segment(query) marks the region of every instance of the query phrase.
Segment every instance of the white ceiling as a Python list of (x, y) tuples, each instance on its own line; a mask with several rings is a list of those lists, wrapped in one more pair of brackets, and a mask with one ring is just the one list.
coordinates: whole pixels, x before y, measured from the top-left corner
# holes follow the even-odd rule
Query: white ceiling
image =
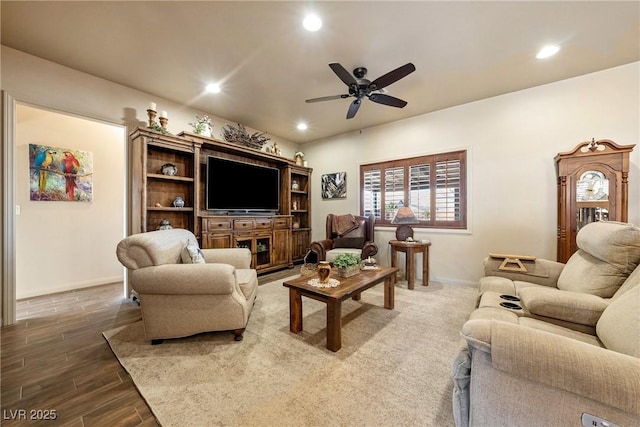
[[(592, 72), (640, 60), (640, 1), (581, 1), (470, 1), (267, 1), (63, 2), (1, 1), (1, 44), (114, 82), (205, 111), (221, 118), (300, 143), (335, 135)], [(353, 120), (344, 119), (352, 98), (309, 104), (304, 99), (346, 93), (346, 87), (327, 65), (332, 62), (339, 62), (349, 71), (359, 66), (367, 67), (370, 81), (410, 61), (417, 67), (415, 72), (386, 88), (386, 94), (406, 100), (409, 104), (403, 109), (380, 105), (366, 100)], [(323, 27), (316, 33), (307, 32), (300, 24), (305, 14), (311, 10), (323, 18)], [(536, 51), (551, 42), (562, 46), (560, 53), (543, 61), (535, 59)], [(222, 94), (204, 94), (204, 84), (219, 81), (224, 85)], [(309, 123), (309, 129), (302, 133), (294, 128), (299, 120)]]

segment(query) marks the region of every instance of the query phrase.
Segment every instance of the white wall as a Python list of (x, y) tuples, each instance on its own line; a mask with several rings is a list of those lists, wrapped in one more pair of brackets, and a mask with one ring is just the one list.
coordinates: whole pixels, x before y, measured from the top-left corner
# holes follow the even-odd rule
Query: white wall
[[(16, 299), (114, 282), (122, 280), (123, 268), (114, 256), (115, 247), (124, 234), (125, 163), (126, 135), (123, 127), (17, 104), (16, 150), (16, 203), (20, 208), (20, 215), (16, 215)], [(93, 198), (92, 202), (31, 201), (29, 194), (29, 143), (91, 152), (93, 156)]]
[[(101, 79), (42, 59), (2, 45), (0, 63), (1, 89), (22, 103), (124, 125), (126, 135), (138, 126), (147, 126), (147, 107), (151, 101), (156, 102), (158, 111), (167, 111), (169, 118), (168, 131), (174, 134), (192, 130), (188, 123), (193, 122), (196, 115), (208, 114), (167, 100), (159, 96), (149, 94)], [(62, 260), (65, 270), (69, 269), (68, 262), (78, 256), (78, 247), (62, 246), (55, 251), (37, 250), (38, 259), (19, 257), (16, 261), (16, 276), (20, 283), (16, 288), (18, 298), (105, 282), (122, 278), (122, 268), (117, 279), (111, 269), (116, 262), (114, 236), (104, 241), (94, 242), (96, 247), (87, 252), (83, 242), (86, 255), (95, 254), (95, 258), (78, 260), (71, 272), (63, 272), (60, 266)], [(99, 210), (78, 204), (34, 207), (33, 202), (26, 204), (20, 198), (27, 194), (18, 186), (16, 197), (22, 208), (22, 214), (16, 218), (16, 230), (6, 233), (24, 249), (32, 245), (22, 244), (16, 233), (22, 237), (29, 227), (19, 228), (31, 217), (45, 218), (54, 223), (66, 217), (70, 210), (80, 211), (84, 209), (87, 216), (80, 221), (92, 231), (84, 230), (83, 236), (99, 235), (104, 231), (100, 227), (101, 219), (91, 219)], [(76, 148), (76, 142), (81, 149), (94, 152), (94, 161), (98, 160), (98, 147), (93, 146), (95, 140), (74, 141), (49, 134), (25, 135), (26, 139), (36, 139), (44, 145), (54, 145), (53, 140), (64, 148)], [(291, 158), (298, 148), (296, 144), (276, 136), (268, 135), (280, 146), (283, 156)], [(22, 173), (18, 167), (25, 155), (25, 147), (15, 147), (17, 162), (15, 166), (16, 186), (25, 184), (18, 182)], [(210, 115), (214, 124), (214, 136), (220, 138), (221, 126), (234, 122)], [(37, 261), (61, 276), (45, 275), (36, 277)], [(123, 180), (126, 167), (123, 160), (111, 160)], [(96, 189), (96, 204), (105, 194), (102, 190)], [(100, 160), (117, 153), (108, 153), (100, 150)], [(91, 279), (85, 275), (86, 268), (92, 269), (94, 275)], [(16, 144), (16, 141), (3, 140), (3, 144)], [(15, 254), (5, 254), (6, 259), (12, 260)], [(95, 270), (102, 261), (104, 270)], [(116, 242), (123, 236), (119, 231)], [(25, 132), (26, 126), (21, 126), (21, 132)], [(23, 145), (34, 141), (24, 140)], [(250, 133), (257, 130), (246, 128)], [(62, 229), (69, 230), (66, 224)], [(117, 219), (122, 220), (119, 213)], [(63, 129), (62, 134), (68, 133)]]
[[(554, 157), (557, 153), (572, 150), (578, 143), (592, 139), (610, 139), (621, 145), (638, 144), (640, 135), (640, 62), (484, 100), (304, 145), (305, 157), (313, 168), (313, 240), (324, 238), (324, 221), (328, 213), (354, 213), (359, 211), (359, 164), (468, 148), (469, 228), (468, 232), (449, 232), (441, 230), (417, 229), (416, 238), (431, 240), (430, 261), (431, 278), (455, 282), (476, 281), (481, 275), (482, 259), (490, 252), (529, 254), (555, 260), (557, 215)], [(632, 152), (629, 180), (629, 221), (640, 225), (640, 145)], [(348, 199), (338, 200), (322, 200), (320, 194), (320, 175), (340, 171), (347, 171)], [(394, 229), (380, 229), (376, 230), (376, 241), (380, 247), (379, 262), (389, 264), (388, 240), (394, 239)], [(367, 108), (381, 108), (371, 104)]]
[[(187, 124), (195, 120), (195, 115), (209, 115), (214, 125), (213, 136), (221, 139), (221, 127), (227, 124), (236, 125), (233, 121), (228, 120), (164, 99), (160, 96), (149, 94), (107, 81), (42, 59), (5, 46), (1, 46), (1, 79), (2, 90), (7, 91), (17, 100), (66, 112), (126, 125), (129, 133), (139, 126), (146, 127), (148, 119), (146, 111), (151, 101), (156, 103), (158, 112), (167, 111), (169, 120), (168, 131), (174, 134), (184, 131), (192, 131), (192, 127)], [(292, 158), (298, 145), (274, 135), (267, 135), (277, 142), (285, 157)], [(247, 131), (252, 132), (257, 130), (247, 127)]]

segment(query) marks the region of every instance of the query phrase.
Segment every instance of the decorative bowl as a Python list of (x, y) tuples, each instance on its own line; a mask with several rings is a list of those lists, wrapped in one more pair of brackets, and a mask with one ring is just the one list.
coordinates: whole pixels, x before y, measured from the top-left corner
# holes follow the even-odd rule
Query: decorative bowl
[(176, 175), (177, 173), (177, 166), (171, 163), (167, 163), (163, 165), (162, 164), (160, 171), (163, 175), (172, 176)]

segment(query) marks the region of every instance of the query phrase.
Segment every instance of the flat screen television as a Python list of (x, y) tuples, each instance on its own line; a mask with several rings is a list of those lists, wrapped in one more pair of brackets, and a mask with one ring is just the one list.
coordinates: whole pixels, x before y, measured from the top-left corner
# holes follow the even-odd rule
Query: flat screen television
[(224, 211), (229, 214), (278, 213), (280, 205), (280, 171), (275, 168), (212, 156), (208, 156), (206, 167), (205, 198), (206, 209), (214, 211)]

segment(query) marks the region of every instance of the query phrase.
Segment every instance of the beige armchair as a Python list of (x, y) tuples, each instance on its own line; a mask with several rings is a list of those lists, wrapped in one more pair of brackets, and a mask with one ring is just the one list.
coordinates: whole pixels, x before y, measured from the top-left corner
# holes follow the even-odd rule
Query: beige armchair
[(519, 316), (532, 317), (594, 335), (596, 325), (600, 316), (612, 300), (627, 292), (631, 286), (627, 279), (640, 263), (640, 228), (628, 223), (601, 221), (588, 224), (579, 231), (577, 237), (578, 250), (565, 264), (543, 259), (525, 260), (521, 262), (526, 271), (520, 272), (501, 270), (502, 260), (490, 257), (485, 259), (484, 266), (486, 276), (479, 281), (480, 307), (496, 307), (505, 300), (500, 297), (505, 294), (515, 296), (520, 300), (512, 303), (521, 308), (513, 311)]
[(235, 248), (229, 249), (199, 249), (196, 238), (190, 231), (182, 229), (172, 229), (137, 234), (129, 236), (120, 241), (116, 251), (119, 261), (129, 269), (129, 285), (138, 293), (146, 337), (156, 344), (164, 339), (184, 337), (207, 331), (232, 331), (236, 341), (241, 340), (255, 301), (258, 285), (256, 271), (250, 268), (251, 254), (248, 249)]

